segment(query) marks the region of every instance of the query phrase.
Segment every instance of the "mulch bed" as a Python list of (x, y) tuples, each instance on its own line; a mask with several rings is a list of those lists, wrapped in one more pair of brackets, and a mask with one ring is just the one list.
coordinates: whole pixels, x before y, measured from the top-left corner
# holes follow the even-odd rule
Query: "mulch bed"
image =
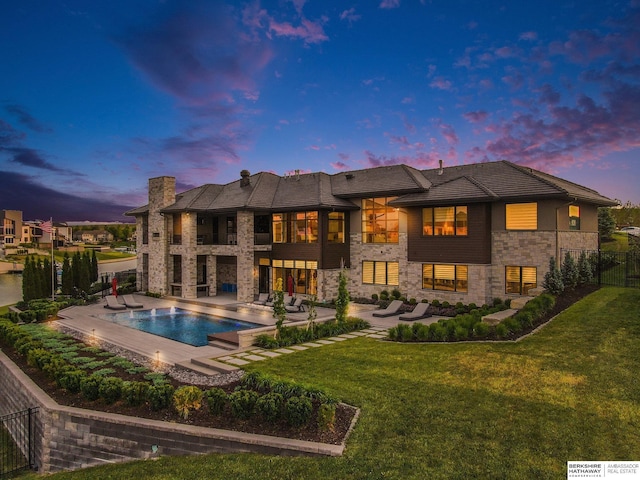
[[(127, 406), (121, 400), (112, 404), (107, 404), (101, 399), (94, 401), (88, 401), (80, 393), (72, 394), (60, 388), (40, 370), (27, 364), (26, 359), (9, 346), (0, 342), (0, 347), (5, 354), (43, 390), (60, 405), (131, 416), (175, 423), (237, 431), (339, 445), (344, 441), (356, 412), (356, 408), (343, 404), (337, 404), (335, 422), (333, 431), (322, 431), (315, 423), (299, 428), (290, 427), (286, 422), (271, 423), (256, 415), (248, 420), (242, 420), (232, 417), (230, 410), (215, 416), (210, 414), (205, 400), (201, 409), (191, 412), (186, 420), (172, 408), (154, 411), (147, 405), (135, 407)], [(143, 374), (131, 374), (118, 370), (116, 375), (123, 380), (134, 381), (143, 381)], [(219, 387), (230, 393), (238, 383)], [(168, 377), (167, 378), (176, 388), (184, 384)], [(90, 352), (82, 352), (82, 356), (91, 356)], [(315, 404), (312, 419), (316, 418)]]

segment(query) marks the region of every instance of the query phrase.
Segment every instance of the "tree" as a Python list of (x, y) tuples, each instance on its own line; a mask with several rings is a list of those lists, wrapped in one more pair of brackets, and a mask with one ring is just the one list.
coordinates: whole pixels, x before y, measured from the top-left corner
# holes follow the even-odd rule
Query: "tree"
[(31, 256), (26, 256), (23, 271), (22, 291), (23, 295), (23, 301), (27, 302), (33, 299), (33, 280), (33, 271), (32, 260)]
[(579, 271), (575, 261), (572, 256), (570, 252), (566, 252), (564, 260), (561, 268), (562, 280), (565, 288), (574, 288), (578, 285), (579, 279)]
[(91, 264), (91, 274), (90, 283), (96, 282), (99, 278), (99, 273), (98, 262), (95, 250), (92, 251)]
[(562, 275), (557, 265), (554, 256), (550, 257), (549, 268), (548, 272), (545, 274), (543, 282), (543, 288), (553, 295), (557, 295), (561, 294), (564, 290), (564, 285), (562, 279)]
[(279, 337), (284, 322), (286, 318), (286, 309), (284, 303), (283, 281), (282, 278), (277, 278), (274, 290), (273, 316), (276, 320), (276, 327), (275, 338)]
[(598, 231), (601, 239), (606, 240), (610, 239), (615, 231), (616, 226), (616, 222), (611, 212), (611, 208), (598, 208)]
[(48, 258), (45, 258), (43, 262), (43, 269), (42, 273), (43, 281), (43, 294), (41, 298), (44, 298), (49, 296), (53, 290), (52, 267), (51, 263)]
[(63, 261), (62, 272), (62, 293), (65, 295), (71, 295), (73, 292), (73, 275), (70, 262), (69, 256), (67, 252), (65, 252)]
[(350, 298), (347, 288), (347, 277), (343, 268), (340, 272), (338, 280), (339, 281), (338, 290), (338, 296), (335, 303), (336, 305), (336, 320), (339, 324), (346, 320), (348, 307)]
[(588, 259), (585, 251), (582, 251), (579, 257), (578, 264), (579, 279), (578, 282), (581, 285), (585, 285), (591, 283), (594, 277), (591, 264)]
[(317, 295), (311, 295), (308, 299), (308, 319), (307, 330), (313, 331), (314, 327), (314, 322), (317, 317), (317, 311), (316, 307), (317, 303)]

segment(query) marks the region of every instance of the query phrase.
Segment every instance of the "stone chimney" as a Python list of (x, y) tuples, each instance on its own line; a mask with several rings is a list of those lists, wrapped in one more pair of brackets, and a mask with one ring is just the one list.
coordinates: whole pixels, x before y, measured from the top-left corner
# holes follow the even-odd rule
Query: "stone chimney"
[(240, 172), (241, 179), (240, 184), (241, 187), (245, 187), (250, 185), (251, 184), (250, 177), (250, 173), (248, 170), (244, 169)]

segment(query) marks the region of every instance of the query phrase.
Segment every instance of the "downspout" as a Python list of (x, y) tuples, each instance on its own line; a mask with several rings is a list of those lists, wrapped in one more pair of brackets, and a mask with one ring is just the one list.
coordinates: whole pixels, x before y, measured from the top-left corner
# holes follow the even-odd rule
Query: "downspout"
[(577, 197), (574, 197), (573, 200), (556, 208), (556, 225), (555, 229), (556, 243), (556, 260), (558, 268), (562, 265), (562, 259), (560, 258), (559, 235), (559, 209), (567, 207), (577, 202)]

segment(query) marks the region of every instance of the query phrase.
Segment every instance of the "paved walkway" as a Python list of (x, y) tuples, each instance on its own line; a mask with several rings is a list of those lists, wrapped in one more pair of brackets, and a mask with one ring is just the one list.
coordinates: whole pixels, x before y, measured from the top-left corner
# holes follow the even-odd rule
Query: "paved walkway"
[[(115, 311), (104, 308), (107, 303), (103, 300), (93, 305), (71, 307), (59, 312), (60, 319), (56, 321), (59, 325), (81, 332), (88, 338), (107, 342), (154, 360), (170, 364), (189, 364), (192, 359), (207, 358), (233, 366), (241, 366), (253, 361), (259, 361), (308, 349), (341, 342), (351, 338), (364, 337), (379, 339), (386, 337), (388, 329), (400, 323), (398, 316), (379, 318), (371, 316), (373, 311), (359, 311), (355, 315), (371, 323), (371, 328), (364, 330), (281, 349), (267, 350), (253, 347), (231, 351), (213, 346), (196, 347), (124, 326), (116, 324), (99, 316)], [(205, 297), (187, 301), (179, 298), (167, 297), (159, 299), (135, 294), (135, 300), (143, 304), (145, 309), (176, 307), (223, 317), (246, 321), (266, 326), (275, 325), (275, 320), (270, 309), (242, 309), (235, 311), (237, 307), (247, 305), (236, 301), (235, 294), (224, 294), (214, 297)], [(318, 321), (335, 316), (335, 310), (318, 307)], [(288, 315), (288, 321), (307, 320), (307, 311)], [(431, 317), (420, 321), (427, 324), (435, 322), (439, 318)]]

